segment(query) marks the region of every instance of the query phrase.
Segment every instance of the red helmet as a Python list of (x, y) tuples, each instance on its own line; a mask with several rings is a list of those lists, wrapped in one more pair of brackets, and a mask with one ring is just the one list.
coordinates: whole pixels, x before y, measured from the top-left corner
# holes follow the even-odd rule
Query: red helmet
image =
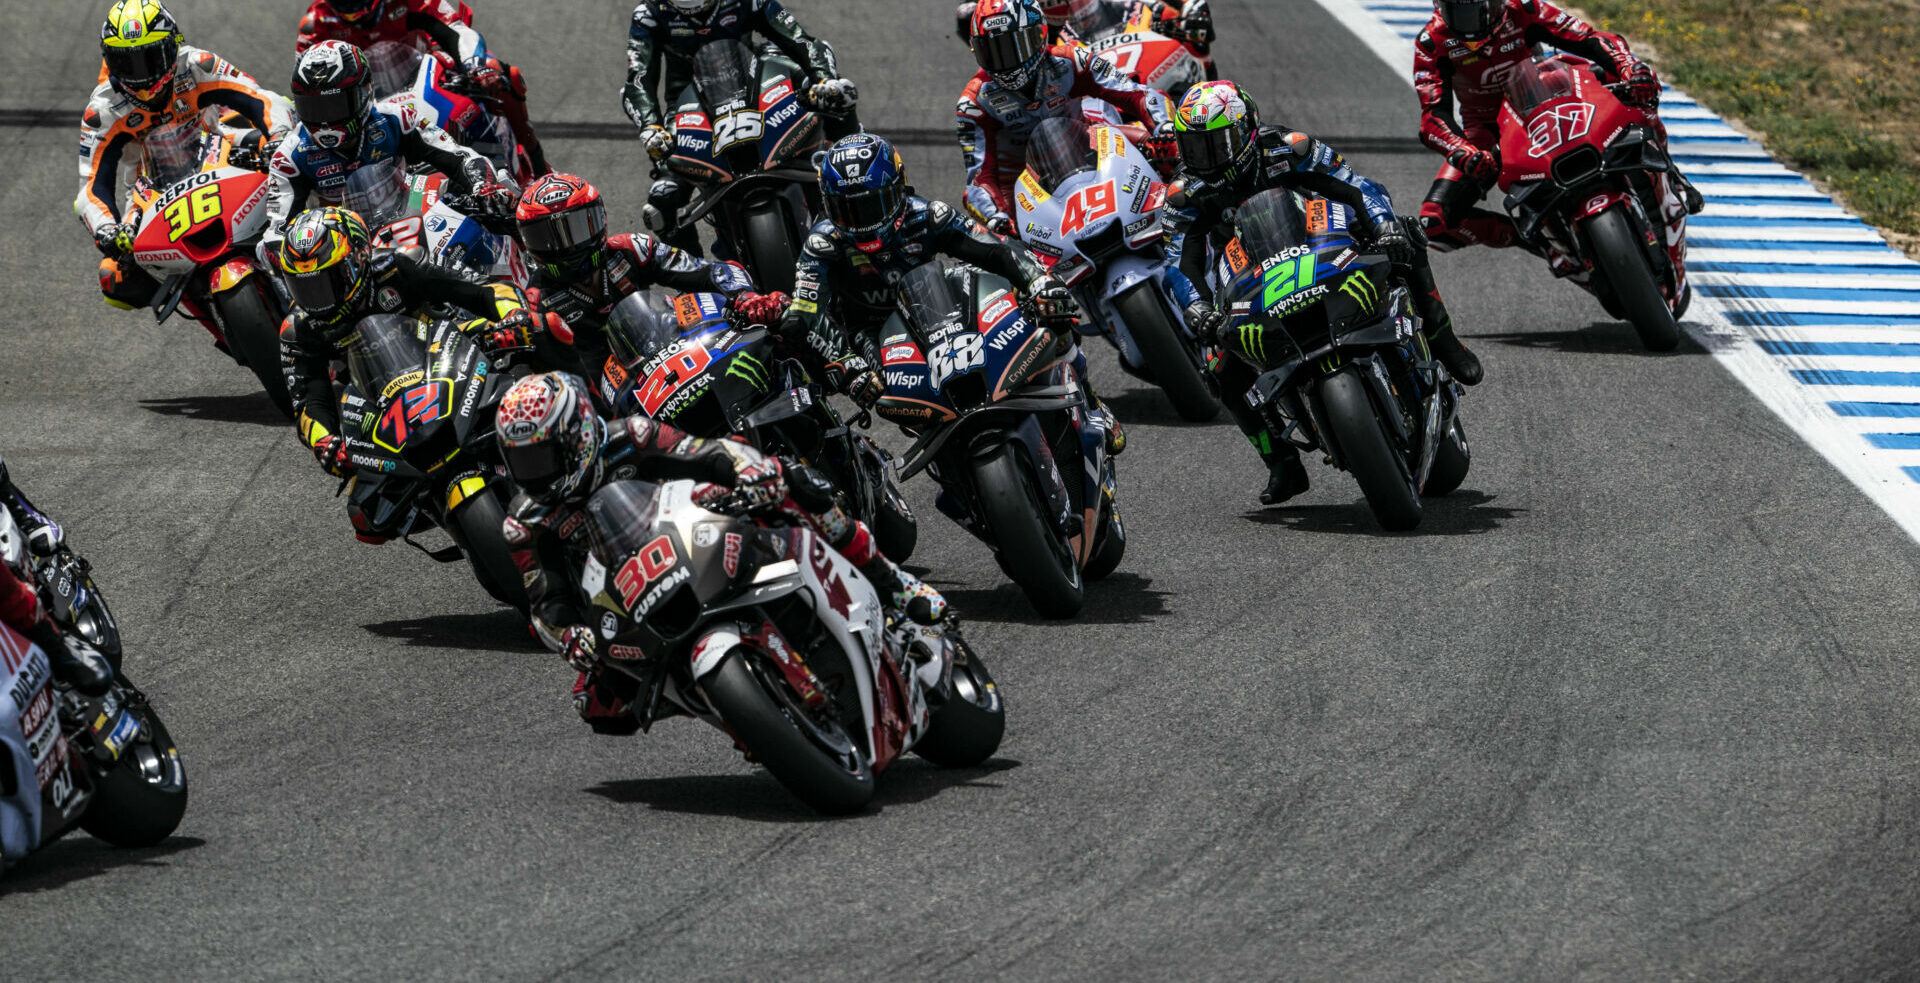
[(1046, 53), (1046, 22), (1037, 0), (979, 0), (970, 25), (970, 45), (978, 63), (1001, 87), (1023, 89), (1032, 79)]
[(356, 23), (370, 19), (377, 20), (384, 5), (384, 0), (329, 0), (328, 5), (334, 12), (349, 23)]
[(521, 242), (553, 277), (571, 280), (580, 279), (590, 271), (598, 254), (606, 245), (607, 224), (605, 207), (596, 188), (581, 177), (562, 173), (549, 173), (528, 187), (522, 195), (515, 215)]

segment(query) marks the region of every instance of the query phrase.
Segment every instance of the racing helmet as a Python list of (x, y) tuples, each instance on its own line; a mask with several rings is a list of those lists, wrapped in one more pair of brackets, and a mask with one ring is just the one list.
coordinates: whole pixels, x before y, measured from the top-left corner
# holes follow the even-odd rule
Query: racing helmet
[(818, 158), (819, 184), (828, 219), (840, 232), (852, 236), (863, 251), (875, 251), (902, 216), (908, 192), (904, 162), (889, 142), (873, 134), (861, 133), (843, 137)]
[(371, 240), (365, 225), (357, 213), (335, 205), (303, 211), (288, 224), (283, 242), (273, 255), (293, 303), (329, 342), (336, 341), (354, 325), (353, 313), (370, 280)]
[(1254, 98), (1232, 81), (1216, 81), (1193, 86), (1186, 94), (1175, 111), (1173, 120), (1183, 165), (1192, 173), (1206, 180), (1232, 181), (1249, 172), (1259, 152), (1256, 137), (1260, 125)]
[(520, 241), (552, 277), (568, 281), (582, 280), (593, 268), (607, 241), (606, 209), (597, 188), (578, 176), (556, 172), (545, 175), (525, 190), (517, 206), (515, 216)]
[(712, 12), (718, 0), (665, 0), (665, 5), (675, 12), (688, 17), (703, 17)]
[(1106, 0), (1045, 0), (1043, 11), (1044, 18), (1049, 25), (1055, 28), (1074, 22), (1079, 18), (1088, 15), (1101, 6)]
[(110, 9), (101, 29), (101, 46), (108, 79), (112, 87), (148, 110), (159, 110), (171, 96), (180, 46), (184, 39), (171, 13), (158, 0), (117, 0)]
[(378, 20), (384, 6), (384, 0), (329, 0), (328, 5), (332, 11), (349, 23), (358, 23), (369, 20)]
[(970, 45), (978, 63), (1001, 86), (1012, 89), (1023, 89), (1032, 82), (1046, 53), (1046, 21), (1036, 0), (981, 0), (976, 6), (970, 26)]
[(1435, 0), (1436, 11), (1450, 33), (1473, 49), (1485, 43), (1499, 27), (1505, 15), (1506, 0)]
[(496, 412), (496, 432), (510, 476), (531, 499), (550, 505), (592, 490), (602, 463), (601, 452), (607, 428), (593, 406), (584, 380), (568, 373), (550, 372), (524, 377), (507, 391)]
[(373, 109), (373, 70), (362, 49), (338, 40), (325, 40), (313, 46), (299, 56), (292, 78), (291, 97), (295, 111), (301, 122), (320, 146), (351, 153), (365, 130)]

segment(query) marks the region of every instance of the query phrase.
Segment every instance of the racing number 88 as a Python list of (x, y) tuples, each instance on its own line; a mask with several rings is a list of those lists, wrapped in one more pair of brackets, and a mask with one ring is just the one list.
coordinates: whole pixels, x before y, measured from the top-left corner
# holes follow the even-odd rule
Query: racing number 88
[(175, 201), (165, 208), (163, 215), (169, 224), (169, 241), (177, 241), (195, 226), (216, 218), (220, 213), (219, 186), (207, 185), (196, 189), (189, 195)]

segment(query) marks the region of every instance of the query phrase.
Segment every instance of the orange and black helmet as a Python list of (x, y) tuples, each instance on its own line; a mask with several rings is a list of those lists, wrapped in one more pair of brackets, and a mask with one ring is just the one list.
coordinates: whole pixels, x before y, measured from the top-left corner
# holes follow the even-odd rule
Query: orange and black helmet
[(592, 269), (607, 241), (606, 209), (597, 188), (581, 178), (571, 174), (551, 173), (532, 184), (521, 196), (515, 215), (520, 241), (550, 276), (569, 281), (583, 279)]
[(331, 206), (303, 211), (290, 222), (275, 258), (294, 305), (331, 340), (351, 328), (354, 318), (350, 316), (366, 291), (370, 277), (371, 243), (365, 224), (354, 211)]

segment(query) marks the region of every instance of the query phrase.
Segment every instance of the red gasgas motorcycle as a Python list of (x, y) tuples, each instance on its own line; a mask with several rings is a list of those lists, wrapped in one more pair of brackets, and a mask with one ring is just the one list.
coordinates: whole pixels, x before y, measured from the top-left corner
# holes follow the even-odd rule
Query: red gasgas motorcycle
[(1505, 103), (1500, 112), (1501, 189), (1508, 192), (1505, 203), (1523, 239), (1547, 258), (1556, 275), (1571, 278), (1596, 296), (1611, 315), (1631, 321), (1644, 344), (1651, 350), (1672, 350), (1679, 342), (1678, 320), (1692, 298), (1686, 279), (1686, 208), (1671, 177), (1664, 130), (1655, 112), (1625, 104), (1602, 82), (1589, 61), (1558, 54), (1518, 65), (1505, 84)]

